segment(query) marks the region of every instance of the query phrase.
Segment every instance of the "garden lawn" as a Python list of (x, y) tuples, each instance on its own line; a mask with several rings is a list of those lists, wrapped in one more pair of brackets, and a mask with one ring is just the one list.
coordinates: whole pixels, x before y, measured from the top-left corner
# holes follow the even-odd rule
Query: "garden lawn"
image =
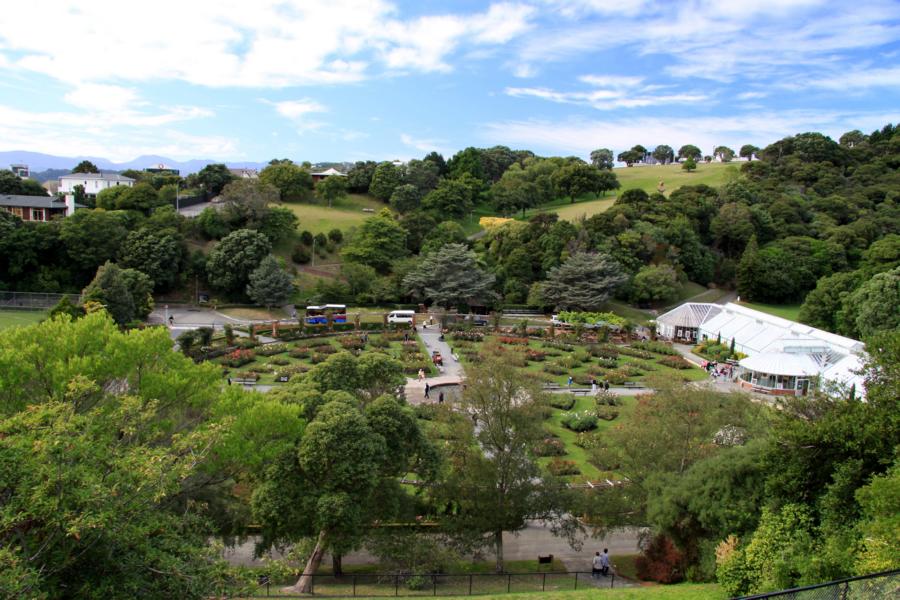
[[(318, 201), (310, 202), (294, 202), (284, 203), (280, 205), (293, 211), (299, 220), (298, 231), (308, 230), (313, 233), (326, 233), (335, 228), (346, 231), (361, 224), (364, 220), (376, 213), (387, 205), (370, 196), (355, 194), (350, 194), (346, 198), (334, 203), (332, 208)], [(375, 212), (364, 212), (362, 208), (371, 208)]]
[(778, 305), (757, 303), (741, 302), (739, 304), (745, 307), (793, 321), (799, 321), (800, 304), (790, 305)]
[(19, 326), (25, 326), (35, 324), (47, 317), (48, 311), (16, 310), (0, 310), (0, 329), (2, 329)]
[(700, 162), (695, 171), (689, 173), (683, 170), (681, 164), (661, 165), (654, 165), (616, 168), (614, 171), (621, 185), (618, 194), (630, 189), (641, 189), (650, 194), (657, 192), (657, 188), (660, 181), (664, 182), (667, 197), (672, 191), (686, 185), (696, 185), (705, 184), (715, 188), (724, 184), (739, 173), (742, 162), (730, 163), (711, 163), (707, 164)]
[[(631, 588), (615, 589), (596, 589), (588, 590), (501, 594), (492, 594), (478, 596), (483, 600), (525, 600), (529, 598), (539, 598), (543, 600), (723, 600), (728, 597), (717, 584), (678, 584), (669, 586), (651, 585)], [(445, 600), (461, 600), (462, 596), (445, 597)]]
[(610, 208), (615, 202), (615, 196), (602, 197), (585, 200), (579, 200), (573, 203), (567, 198), (560, 199), (533, 209), (527, 210), (525, 214), (525, 220), (537, 214), (546, 213), (556, 213), (561, 220), (575, 221), (581, 218), (588, 218), (596, 214), (604, 212)]
[(236, 319), (247, 320), (257, 320), (268, 321), (284, 319), (290, 317), (283, 310), (276, 308), (269, 310), (259, 307), (237, 307), (233, 308), (224, 308), (219, 310), (220, 313)]

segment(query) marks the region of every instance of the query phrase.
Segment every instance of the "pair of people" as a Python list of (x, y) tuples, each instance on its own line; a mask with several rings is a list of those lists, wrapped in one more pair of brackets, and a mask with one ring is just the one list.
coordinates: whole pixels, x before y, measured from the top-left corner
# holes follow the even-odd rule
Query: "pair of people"
[(592, 560), (592, 578), (599, 578), (601, 575), (605, 577), (609, 574), (610, 566), (610, 562), (607, 548), (604, 548), (603, 553), (596, 552)]

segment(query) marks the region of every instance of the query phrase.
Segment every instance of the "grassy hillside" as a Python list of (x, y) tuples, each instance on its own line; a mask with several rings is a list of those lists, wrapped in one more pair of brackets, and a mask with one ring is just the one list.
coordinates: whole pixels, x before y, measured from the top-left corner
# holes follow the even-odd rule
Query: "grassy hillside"
[(690, 173), (683, 171), (680, 164), (643, 166), (626, 168), (616, 168), (615, 172), (621, 185), (621, 191), (638, 188), (650, 193), (656, 192), (660, 181), (664, 183), (667, 195), (681, 186), (705, 184), (714, 187), (720, 186), (739, 173), (741, 163), (700, 163), (695, 171)]
[(799, 321), (800, 305), (778, 305), (758, 303), (740, 302), (741, 305), (762, 312), (793, 321)]
[(308, 230), (314, 233), (325, 233), (335, 228), (345, 231), (360, 224), (374, 213), (362, 211), (366, 208), (372, 209), (376, 212), (387, 205), (368, 195), (350, 194), (347, 198), (335, 203), (332, 209), (323, 204), (305, 202), (301, 203), (286, 203), (282, 205), (292, 210), (297, 216), (300, 222), (298, 227), (299, 231)]

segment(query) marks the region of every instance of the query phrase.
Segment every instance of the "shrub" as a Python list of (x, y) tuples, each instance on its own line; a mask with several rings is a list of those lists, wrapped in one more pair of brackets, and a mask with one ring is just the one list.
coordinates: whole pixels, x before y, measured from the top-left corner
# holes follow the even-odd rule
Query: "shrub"
[(301, 243), (294, 246), (291, 255), (292, 261), (299, 264), (306, 264), (310, 262), (312, 256), (309, 248)]
[(634, 348), (668, 356), (677, 356), (681, 354), (670, 345), (659, 341), (643, 341), (630, 344)]
[(235, 340), (235, 345), (239, 348), (248, 349), (257, 347), (260, 343), (256, 340), (248, 338), (240, 338)]
[(564, 367), (555, 362), (551, 362), (553, 363), (548, 363), (543, 366), (543, 371), (544, 371), (553, 375), (563, 375), (569, 371)]
[(588, 412), (574, 412), (565, 414), (561, 421), (562, 425), (571, 431), (580, 432), (594, 430), (597, 426), (598, 419), (596, 415)]
[(574, 461), (564, 460), (557, 458), (555, 458), (548, 463), (547, 467), (551, 474), (555, 476), (567, 476), (580, 474), (580, 470)]
[(571, 351), (574, 347), (570, 344), (561, 341), (555, 340), (550, 340), (542, 342), (542, 347), (547, 348), (552, 348), (565, 351)]
[(312, 233), (307, 230), (303, 230), (300, 235), (300, 239), (303, 244), (310, 247), (313, 243), (314, 237)]
[(581, 432), (576, 435), (575, 445), (586, 450), (591, 450), (600, 446), (600, 439), (597, 434), (590, 432)]
[(534, 449), (534, 454), (539, 457), (556, 456), (562, 456), (566, 454), (566, 450), (564, 445), (559, 439), (547, 438), (537, 444)]
[(520, 345), (527, 345), (529, 340), (525, 337), (499, 336), (496, 338), (501, 344)]
[(435, 405), (431, 404), (419, 404), (414, 406), (414, 412), (417, 418), (419, 419), (431, 421), (436, 418), (437, 409)]
[(656, 361), (661, 365), (679, 370), (690, 369), (693, 365), (681, 356), (667, 356)]
[(428, 373), (431, 368), (431, 364), (425, 360), (419, 359), (415, 359), (411, 360), (403, 360), (403, 372), (408, 375), (416, 375), (420, 369)]
[(682, 554), (668, 537), (660, 534), (654, 537), (635, 561), (637, 574), (640, 579), (662, 583), (676, 583), (683, 580), (685, 562)]
[(371, 336), (369, 339), (369, 344), (374, 348), (388, 348), (390, 344), (389, 338), (387, 339), (386, 335), (381, 335), (377, 336)]
[(619, 353), (637, 358), (646, 359), (653, 359), (655, 358), (653, 354), (644, 350), (628, 347), (619, 347), (618, 349)]
[(248, 349), (239, 349), (225, 355), (225, 356), (222, 362), (232, 368), (236, 368), (252, 362), (255, 358), (255, 351)]
[(319, 352), (315, 352), (310, 355), (310, 362), (315, 365), (325, 361), (327, 359), (327, 355)]
[(627, 373), (621, 369), (608, 370), (604, 375), (604, 379), (611, 384), (616, 385), (620, 385), (624, 383), (630, 379)]
[(574, 395), (570, 394), (551, 394), (549, 402), (552, 407), (566, 411), (571, 410), (574, 405), (576, 400)]
[(328, 236), (329, 240), (335, 244), (340, 244), (343, 240), (343, 234), (340, 229), (334, 228), (328, 232)]
[(619, 352), (616, 347), (608, 345), (602, 345), (592, 344), (588, 349), (592, 356), (600, 358), (614, 359), (619, 356)]
[(296, 374), (303, 373), (307, 372), (310, 368), (305, 365), (299, 364), (295, 364), (293, 365), (285, 366), (276, 370), (274, 373), (276, 380), (282, 377), (286, 376), (289, 378)]
[(539, 350), (532, 349), (528, 349), (525, 353), (525, 357), (527, 361), (540, 362), (546, 360), (547, 353)]
[(286, 344), (278, 343), (272, 343), (263, 345), (256, 350), (256, 354), (264, 356), (271, 356), (285, 352), (287, 352), (289, 348)]
[(598, 406), (602, 405), (613, 406), (617, 406), (621, 404), (621, 401), (618, 396), (608, 391), (604, 390), (599, 390), (595, 397), (595, 401)]
[(314, 239), (317, 249), (324, 248), (327, 246), (328, 242), (326, 235), (323, 233), (315, 234)]
[(267, 361), (266, 365), (284, 366), (290, 364), (290, 360), (286, 358), (282, 357), (276, 357)]
[(617, 418), (619, 414), (618, 410), (610, 406), (604, 405), (596, 407), (595, 412), (596, 416), (600, 419), (608, 421), (611, 421)]
[(289, 354), (292, 357), (298, 359), (305, 359), (310, 357), (311, 351), (309, 347), (297, 347), (291, 350)]
[(248, 370), (235, 373), (233, 378), (236, 379), (252, 381), (258, 381), (260, 377), (259, 373), (252, 370)]
[(325, 355), (335, 354), (338, 350), (335, 347), (327, 343), (319, 344), (311, 348), (314, 352)]
[(484, 341), (484, 333), (480, 331), (467, 331), (461, 330), (453, 332), (450, 336), (452, 340), (460, 340), (481, 342)]
[(362, 338), (353, 336), (345, 336), (338, 339), (341, 346), (345, 349), (350, 350), (362, 350), (366, 345)]
[(609, 369), (614, 369), (618, 367), (618, 363), (617, 359), (613, 358), (600, 358), (596, 361), (599, 367)]
[(585, 363), (590, 361), (591, 357), (590, 353), (586, 349), (580, 348), (573, 351), (570, 356), (574, 360), (580, 363)]

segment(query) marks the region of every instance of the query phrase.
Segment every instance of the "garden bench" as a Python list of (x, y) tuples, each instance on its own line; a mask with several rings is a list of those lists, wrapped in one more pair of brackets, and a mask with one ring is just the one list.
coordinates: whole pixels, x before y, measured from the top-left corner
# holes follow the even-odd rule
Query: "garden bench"
[(242, 385), (249, 386), (253, 386), (257, 384), (257, 380), (253, 379), (232, 379), (232, 383)]
[(554, 556), (553, 554), (548, 554), (550, 555), (544, 556), (538, 555), (538, 564), (552, 564)]
[(630, 388), (643, 388), (644, 386), (642, 383), (638, 382), (624, 382), (621, 387)]

